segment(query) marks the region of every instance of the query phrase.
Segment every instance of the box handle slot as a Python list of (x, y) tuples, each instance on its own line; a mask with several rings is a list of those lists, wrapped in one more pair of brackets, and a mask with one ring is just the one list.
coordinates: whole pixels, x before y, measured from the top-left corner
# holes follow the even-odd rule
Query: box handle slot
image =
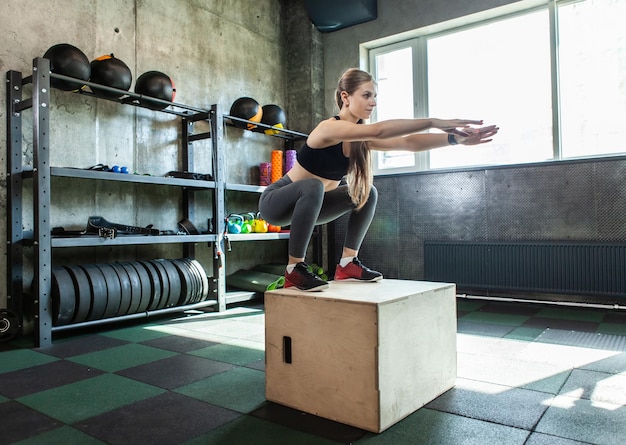
[(283, 358), (284, 362), (288, 364), (292, 364), (292, 341), (291, 337), (287, 336), (283, 336)]

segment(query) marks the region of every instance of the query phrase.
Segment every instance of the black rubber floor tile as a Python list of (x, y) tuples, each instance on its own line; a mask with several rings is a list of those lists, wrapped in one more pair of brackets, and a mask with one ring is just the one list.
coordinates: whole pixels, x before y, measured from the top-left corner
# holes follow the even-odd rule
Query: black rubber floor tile
[(626, 311), (617, 311), (613, 312), (607, 312), (604, 317), (602, 321), (606, 323), (611, 323), (626, 324)]
[(463, 379), (458, 381), (456, 386), (426, 405), (427, 408), (462, 416), (508, 426), (529, 430), (537, 423), (548, 407), (546, 400), (549, 396), (541, 392), (470, 380)]
[(600, 323), (574, 320), (547, 318), (537, 317), (533, 317), (523, 323), (523, 326), (528, 327), (533, 327), (545, 329), (550, 329), (571, 330), (585, 332), (596, 332)]
[(161, 337), (142, 342), (141, 344), (159, 348), (171, 351), (183, 353), (201, 349), (207, 347), (212, 346), (218, 343), (206, 340), (175, 335)]
[(472, 322), (462, 321), (457, 321), (457, 332), (460, 333), (474, 335), (482, 335), (492, 337), (503, 337), (514, 329), (516, 326), (511, 326)]
[(519, 315), (532, 316), (538, 313), (541, 309), (541, 307), (536, 305), (517, 304), (498, 302), (491, 302), (486, 304), (478, 310), (481, 312), (488, 312), (502, 314), (512, 314)]
[(249, 414), (253, 416), (279, 424), (284, 426), (345, 444), (353, 443), (367, 434), (367, 431), (347, 425), (302, 412), (279, 404), (269, 402)]
[(175, 389), (202, 379), (234, 368), (234, 365), (226, 363), (184, 354), (179, 355), (138, 366), (118, 371), (117, 374), (146, 383), (166, 389)]
[(533, 432), (525, 443), (524, 445), (588, 445), (588, 442), (581, 442), (560, 437), (551, 435)]
[(0, 394), (10, 398), (17, 398), (26, 395), (54, 388), (96, 376), (102, 374), (100, 370), (83, 366), (69, 361), (61, 360), (29, 368), (3, 374), (0, 380)]
[(74, 427), (108, 444), (114, 445), (119, 444), (123, 445), (134, 444), (168, 445), (182, 443), (203, 434), (240, 416), (238, 413), (178, 394), (168, 392), (161, 395), (140, 401), (94, 417), (75, 423)]
[(62, 423), (14, 401), (7, 401), (0, 404), (0, 443), (5, 444), (10, 444), (36, 436), (64, 425)]
[(36, 349), (37, 351), (57, 357), (62, 358), (66, 358), (107, 349), (123, 345), (130, 342), (100, 335), (89, 335), (55, 342), (51, 345)]

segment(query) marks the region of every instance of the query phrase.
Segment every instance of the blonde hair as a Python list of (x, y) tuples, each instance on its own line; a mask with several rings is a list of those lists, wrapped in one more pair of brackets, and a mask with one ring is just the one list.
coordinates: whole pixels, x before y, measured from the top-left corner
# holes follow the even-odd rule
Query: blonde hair
[[(362, 208), (368, 200), (373, 181), (373, 174), (371, 154), (367, 141), (350, 142), (351, 145), (348, 172), (346, 177), (348, 185), (348, 192), (352, 201), (356, 206), (357, 210)], [(339, 109), (343, 108), (343, 102), (341, 98), (341, 93), (345, 90), (349, 95), (353, 94), (360, 85), (366, 82), (374, 82), (373, 77), (368, 73), (356, 68), (349, 68), (341, 77), (338, 83), (336, 94), (336, 102)]]

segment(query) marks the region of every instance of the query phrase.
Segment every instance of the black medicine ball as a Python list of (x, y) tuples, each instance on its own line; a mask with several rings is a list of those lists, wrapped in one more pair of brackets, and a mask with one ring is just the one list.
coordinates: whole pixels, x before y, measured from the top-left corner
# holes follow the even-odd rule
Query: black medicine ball
[[(128, 91), (132, 82), (132, 74), (130, 69), (124, 62), (116, 58), (112, 54), (99, 57), (91, 62), (91, 76), (90, 81), (94, 83), (126, 91)], [(94, 94), (107, 97), (120, 98), (122, 94), (96, 89), (95, 88)]]
[[(171, 78), (162, 72), (156, 71), (148, 71), (138, 77), (135, 86), (135, 93), (143, 95), (153, 97), (171, 102), (173, 102), (176, 94), (175, 86)], [(139, 101), (147, 107), (156, 110), (161, 110), (169, 106), (145, 99)]]
[[(51, 71), (56, 74), (60, 74), (81, 80), (88, 81), (90, 77), (91, 71), (90, 63), (87, 57), (81, 50), (70, 44), (64, 43), (51, 46), (45, 53), (43, 57), (50, 60)], [(53, 87), (66, 91), (78, 90), (85, 85), (81, 83), (51, 78), (50, 82)]]
[[(273, 104), (269, 104), (262, 107), (262, 116), (261, 123), (275, 127), (280, 128), (286, 128), (286, 116), (284, 110), (280, 106)], [(279, 130), (263, 128), (262, 129), (265, 133), (270, 135), (279, 133)]]
[[(262, 114), (263, 110), (259, 103), (255, 99), (248, 97), (240, 97), (232, 103), (230, 111), (230, 115), (241, 119), (249, 120), (255, 122), (261, 122)], [(240, 128), (246, 128), (249, 130), (256, 128), (256, 125), (237, 121), (233, 121), (233, 125)]]

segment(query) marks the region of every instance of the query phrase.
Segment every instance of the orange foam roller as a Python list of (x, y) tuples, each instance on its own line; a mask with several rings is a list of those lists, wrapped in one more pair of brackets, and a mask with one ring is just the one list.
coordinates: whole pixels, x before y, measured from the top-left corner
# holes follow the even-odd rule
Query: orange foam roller
[(283, 154), (282, 150), (273, 150), (271, 156), (271, 179), (272, 183), (275, 182), (283, 176)]

